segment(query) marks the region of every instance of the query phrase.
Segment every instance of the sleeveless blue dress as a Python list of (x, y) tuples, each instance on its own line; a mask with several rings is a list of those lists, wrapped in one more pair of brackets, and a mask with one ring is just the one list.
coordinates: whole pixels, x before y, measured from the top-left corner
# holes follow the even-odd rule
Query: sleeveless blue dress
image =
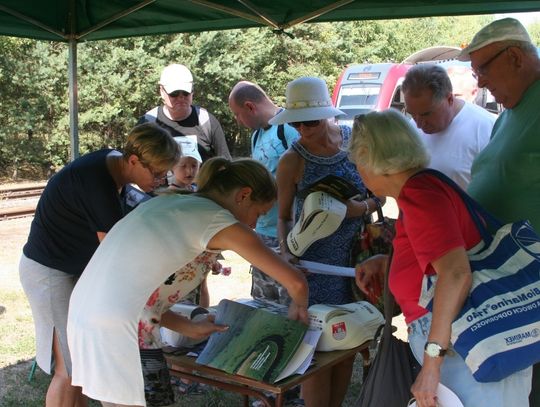
[[(317, 156), (310, 153), (297, 141), (290, 146), (305, 160), (304, 174), (297, 186), (297, 192), (295, 199), (295, 221), (299, 219), (304, 200), (297, 193), (326, 175), (333, 174), (346, 179), (353, 184), (365, 195), (366, 190), (356, 167), (349, 159), (346, 150), (351, 134), (351, 128), (347, 126), (340, 126), (343, 141), (342, 146), (343, 150), (332, 156), (326, 157)], [(345, 218), (338, 230), (328, 237), (315, 241), (300, 258), (304, 260), (314, 261), (327, 264), (341, 266), (350, 266), (350, 254), (354, 236), (360, 228), (362, 221), (362, 217)], [(332, 304), (345, 304), (353, 301), (350, 278), (331, 276), (319, 274), (312, 274), (307, 277), (309, 288), (309, 305), (321, 303)]]

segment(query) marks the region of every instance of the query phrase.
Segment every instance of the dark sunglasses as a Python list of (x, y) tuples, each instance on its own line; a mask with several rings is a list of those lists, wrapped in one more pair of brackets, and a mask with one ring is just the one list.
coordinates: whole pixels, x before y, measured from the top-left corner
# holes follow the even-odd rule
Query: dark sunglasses
[(186, 91), (181, 90), (177, 90), (167, 94), (169, 95), (167, 96), (175, 98), (181, 95), (184, 97), (188, 97), (191, 93), (190, 93)]
[(319, 125), (321, 121), (322, 120), (310, 120), (308, 121), (293, 122), (287, 123), (291, 126), (297, 129), (300, 128), (301, 125), (304, 125), (306, 127), (315, 127)]

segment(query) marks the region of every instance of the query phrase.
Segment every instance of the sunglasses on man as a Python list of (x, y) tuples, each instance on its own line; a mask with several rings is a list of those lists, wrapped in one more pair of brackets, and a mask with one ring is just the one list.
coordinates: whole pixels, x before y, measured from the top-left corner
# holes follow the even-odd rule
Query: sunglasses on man
[(291, 126), (296, 129), (300, 128), (301, 124), (302, 125), (305, 127), (315, 127), (319, 125), (321, 121), (322, 120), (308, 120), (310, 121), (305, 121), (293, 122), (287, 123)]
[(177, 90), (167, 94), (169, 95), (167, 96), (174, 98), (179, 97), (180, 95), (184, 97), (188, 97), (191, 93), (183, 90)]

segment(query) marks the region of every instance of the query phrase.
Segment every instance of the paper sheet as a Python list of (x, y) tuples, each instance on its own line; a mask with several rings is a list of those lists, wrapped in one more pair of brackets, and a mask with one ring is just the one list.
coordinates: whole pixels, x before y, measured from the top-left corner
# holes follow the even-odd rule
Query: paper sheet
[(316, 262), (300, 260), (299, 265), (307, 270), (312, 273), (338, 276), (351, 277), (355, 277), (355, 269), (351, 267), (345, 267), (332, 265)]

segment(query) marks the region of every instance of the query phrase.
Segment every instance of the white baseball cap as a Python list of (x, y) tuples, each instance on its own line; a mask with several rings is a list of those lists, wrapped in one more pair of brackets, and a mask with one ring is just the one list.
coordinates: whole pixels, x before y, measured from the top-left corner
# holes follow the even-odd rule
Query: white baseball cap
[(181, 148), (181, 157), (191, 157), (197, 160), (202, 165), (202, 159), (198, 149), (197, 137), (193, 135), (188, 136), (178, 136), (174, 137), (177, 142)]
[(190, 71), (186, 66), (179, 64), (171, 64), (163, 69), (160, 79), (159, 84), (164, 88), (166, 93), (171, 93), (175, 91), (180, 90), (192, 93), (193, 83), (193, 77)]
[(462, 50), (457, 59), (463, 61), (470, 61), (470, 53), (471, 53), (495, 42), (506, 41), (511, 41), (532, 42), (530, 37), (526, 29), (517, 19), (511, 18), (506, 18), (497, 20), (483, 27), (473, 38), (470, 44)]
[(328, 236), (337, 230), (345, 217), (347, 209), (346, 205), (329, 194), (321, 191), (311, 192), (305, 199), (299, 220), (287, 236), (287, 242), (290, 252), (296, 256), (301, 256), (315, 241)]

